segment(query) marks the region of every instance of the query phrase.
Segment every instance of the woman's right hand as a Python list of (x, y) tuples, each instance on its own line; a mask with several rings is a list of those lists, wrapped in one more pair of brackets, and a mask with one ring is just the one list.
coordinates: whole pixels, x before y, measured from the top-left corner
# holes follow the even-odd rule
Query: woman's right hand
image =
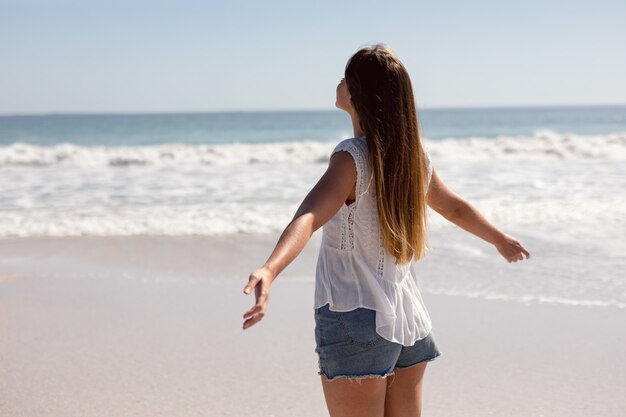
[(530, 257), (530, 253), (521, 244), (518, 240), (511, 236), (506, 234), (503, 234), (502, 238), (495, 244), (496, 248), (501, 255), (509, 262), (516, 262), (519, 260), (523, 260), (525, 255), (526, 260)]
[(245, 294), (250, 294), (254, 289), (255, 295), (255, 305), (243, 315), (244, 321), (243, 328), (244, 330), (255, 324), (263, 318), (269, 302), (269, 297), (270, 287), (275, 277), (273, 273), (268, 269), (263, 267), (250, 274), (248, 283), (243, 290)]

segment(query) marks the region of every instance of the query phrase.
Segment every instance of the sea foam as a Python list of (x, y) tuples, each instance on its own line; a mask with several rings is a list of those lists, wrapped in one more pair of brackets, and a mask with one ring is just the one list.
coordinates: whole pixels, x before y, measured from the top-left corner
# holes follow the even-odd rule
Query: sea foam
[[(336, 142), (303, 141), (256, 144), (198, 145), (176, 144), (124, 147), (82, 146), (66, 143), (47, 147), (21, 143), (0, 147), (0, 167), (7, 166), (45, 167), (50, 166), (79, 166), (86, 167), (107, 166), (111, 167), (144, 166), (206, 165), (223, 166), (258, 164), (280, 164), (299, 165), (305, 163), (326, 163)], [(424, 146), (435, 157), (458, 160), (482, 160), (503, 159), (507, 160), (526, 159), (558, 160), (569, 159), (598, 159), (621, 160), (626, 159), (626, 132), (586, 136), (542, 130), (530, 136), (500, 136), (495, 138), (473, 137), (459, 139), (453, 138), (438, 140), (424, 139)]]
[[(129, 147), (89, 147), (67, 144), (45, 147), (19, 143), (0, 148), (0, 237), (111, 235), (217, 235), (247, 233), (279, 233), (290, 220), (303, 199), (326, 169), (329, 156), (337, 141), (215, 145), (189, 145), (177, 144)], [(532, 136), (431, 140), (424, 140), (439, 175), (449, 187), (471, 202), (494, 224), (579, 239), (588, 237), (618, 240), (626, 233), (626, 206), (623, 200), (623, 190), (626, 186), (626, 132), (587, 137), (539, 130)], [(450, 223), (439, 216), (431, 216), (433, 228), (450, 227)]]

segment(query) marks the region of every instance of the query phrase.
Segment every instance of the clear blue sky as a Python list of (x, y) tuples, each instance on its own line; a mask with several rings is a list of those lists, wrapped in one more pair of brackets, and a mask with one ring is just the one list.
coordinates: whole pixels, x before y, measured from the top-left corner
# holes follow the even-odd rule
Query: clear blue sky
[(358, 48), (378, 42), (386, 43), (409, 68), (419, 107), (446, 107), (613, 104), (626, 104), (626, 0), (566, 1), (385, 1), (307, 1), (115, 1), (62, 1), (0, 0), (0, 114), (33, 113), (333, 109), (336, 89), (347, 60)]

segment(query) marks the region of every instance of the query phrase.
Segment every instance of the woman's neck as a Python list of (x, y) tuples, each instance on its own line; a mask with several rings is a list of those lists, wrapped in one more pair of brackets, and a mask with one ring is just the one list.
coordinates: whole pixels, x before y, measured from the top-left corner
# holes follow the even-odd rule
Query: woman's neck
[(365, 135), (363, 131), (360, 126), (360, 123), (358, 115), (354, 112), (350, 114), (351, 118), (353, 127), (354, 137), (361, 137)]

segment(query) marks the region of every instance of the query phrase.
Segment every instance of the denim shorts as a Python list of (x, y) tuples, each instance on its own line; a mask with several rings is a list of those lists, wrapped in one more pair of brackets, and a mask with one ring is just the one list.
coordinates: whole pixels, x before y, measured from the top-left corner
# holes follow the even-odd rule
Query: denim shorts
[(424, 339), (416, 341), (414, 345), (409, 347), (388, 340), (377, 334), (375, 321), (377, 311), (361, 307), (347, 312), (337, 312), (329, 309), (329, 303), (315, 310), (315, 334), (316, 346), (315, 350), (319, 358), (319, 375), (325, 375), (330, 381), (341, 378), (360, 379), (368, 377), (384, 377), (394, 374), (395, 368), (404, 368), (435, 359), (443, 353), (439, 350), (432, 330)]

